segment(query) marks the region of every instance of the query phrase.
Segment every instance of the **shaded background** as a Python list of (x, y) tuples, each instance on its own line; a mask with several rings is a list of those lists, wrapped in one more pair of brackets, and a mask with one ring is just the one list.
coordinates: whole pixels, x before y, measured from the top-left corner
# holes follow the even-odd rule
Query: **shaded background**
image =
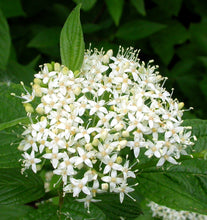
[(146, 61), (154, 59), (159, 68), (161, 74), (169, 78), (166, 84), (167, 89), (175, 88), (173, 97), (185, 102), (185, 108), (194, 107), (194, 110), (185, 114), (185, 118), (206, 118), (207, 107), (207, 1), (201, 0), (101, 0), (37, 0), (33, 1), (23, 0), (0, 0), (0, 71), (1, 81), (14, 82), (19, 83), (21, 80), (28, 84), (33, 78), (33, 74), (39, 70), (39, 65), (47, 62), (56, 61), (60, 62), (59, 43), (60, 32), (67, 17), (76, 4), (82, 2), (81, 20), (86, 44), (86, 49), (91, 41), (93, 47), (108, 49), (112, 48), (117, 51), (119, 44), (126, 48), (132, 46), (137, 49), (141, 49), (139, 59)]

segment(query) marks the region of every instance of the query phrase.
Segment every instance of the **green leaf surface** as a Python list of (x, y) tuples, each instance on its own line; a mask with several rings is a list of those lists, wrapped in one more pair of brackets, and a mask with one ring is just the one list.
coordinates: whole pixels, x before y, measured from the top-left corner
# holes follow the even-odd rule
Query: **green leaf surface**
[[(38, 204), (37, 209), (34, 209), (29, 212), (25, 215), (24, 216), (21, 220), (55, 220), (59, 219), (58, 216), (59, 218), (58, 206), (55, 205), (51, 202), (46, 202)], [(65, 219), (67, 219), (66, 217)]]
[(123, 203), (121, 204), (119, 199), (119, 195), (111, 193), (106, 194), (105, 192), (104, 194), (97, 195), (97, 199), (101, 199), (102, 201), (95, 204), (97, 206), (104, 212), (107, 217), (107, 219), (111, 219), (116, 220), (120, 219), (121, 217), (125, 219), (133, 219), (140, 215), (141, 211), (139, 203), (136, 201), (134, 201), (125, 195)]
[(75, 71), (80, 69), (81, 68), (84, 56), (84, 42), (82, 30), (80, 20), (80, 5), (78, 5), (71, 13), (67, 19), (61, 32), (60, 39), (60, 48), (61, 60), (63, 64), (67, 66), (70, 70)]
[(166, 0), (153, 0), (158, 6), (161, 9), (170, 16), (174, 15), (177, 16), (181, 8), (183, 0), (168, 0), (166, 4)]
[(99, 208), (98, 209), (97, 203), (91, 203), (90, 206), (90, 214), (87, 209), (87, 208), (84, 207), (84, 203), (73, 200), (75, 199), (69, 198), (64, 198), (64, 202), (62, 207), (61, 210), (61, 219), (65, 219), (66, 216), (70, 217), (75, 220), (94, 219), (102, 220), (106, 220), (106, 217), (103, 211)]
[(134, 20), (136, 21), (131, 21), (122, 25), (118, 30), (116, 34), (116, 37), (121, 39), (130, 40), (138, 40), (149, 36), (161, 30), (166, 27), (165, 25), (158, 23), (145, 20)]
[(10, 52), (11, 40), (9, 31), (9, 27), (6, 19), (3, 14), (1, 10), (0, 11), (0, 69), (6, 69), (7, 64)]
[(87, 11), (91, 9), (95, 4), (97, 0), (73, 0), (77, 5), (80, 4), (81, 4), (81, 9), (84, 9), (82, 10)]
[(116, 26), (118, 26), (121, 18), (124, 4), (124, 0), (105, 0), (108, 10)]
[(191, 41), (196, 44), (196, 45), (201, 52), (205, 53), (206, 56), (207, 52), (207, 27), (206, 29), (207, 25), (207, 21), (200, 23), (195, 23), (195, 24), (193, 23), (190, 25), (190, 29), (189, 29)]
[(58, 27), (53, 27), (51, 28), (46, 28), (38, 33), (28, 44), (28, 47), (39, 48), (46, 48), (51, 47), (59, 44), (59, 38), (61, 29)]
[(33, 80), (33, 76), (35, 72), (33, 68), (29, 66), (23, 65), (14, 60), (9, 60), (7, 67), (6, 74), (8, 78), (8, 79), (15, 83), (18, 83), (23, 80), (26, 85), (29, 85), (32, 80)]
[(16, 95), (21, 95), (22, 92), (25, 92), (22, 87), (21, 85), (17, 85), (12, 83), (0, 83), (0, 103), (1, 107), (0, 116), (0, 123), (8, 122), (14, 120), (15, 120), (18, 118), (25, 117), (26, 115), (24, 108), (21, 102), (22, 102), (22, 100), (18, 98), (11, 95), (11, 93), (16, 93)]
[(2, 10), (6, 18), (8, 18), (20, 16), (25, 16), (25, 13), (22, 8), (21, 1), (22, 0), (12, 0), (12, 4), (11, 1), (5, 0), (1, 0), (0, 3), (0, 7)]
[(184, 43), (188, 38), (188, 34), (187, 31), (180, 23), (176, 22), (172, 22), (165, 28), (157, 33), (153, 34), (151, 37), (151, 44), (153, 49), (160, 57), (164, 63), (164, 64), (168, 65), (171, 60), (174, 54), (174, 47), (175, 45)]
[(18, 220), (23, 219), (23, 217), (34, 210), (32, 207), (24, 205), (0, 205), (0, 212), (1, 216), (0, 218), (3, 220)]
[(41, 178), (36, 174), (29, 170), (22, 175), (19, 169), (12, 168), (10, 169), (0, 169), (0, 204), (2, 205), (17, 204), (23, 204), (31, 202), (36, 200), (40, 198), (44, 195), (44, 184)]
[(131, 0), (131, 4), (135, 7), (138, 13), (144, 16), (146, 15), (145, 5), (144, 0)]
[(0, 123), (0, 131), (10, 127), (12, 127), (20, 123), (25, 123), (29, 122), (29, 118), (27, 117), (20, 117), (22, 118), (18, 118), (8, 122)]

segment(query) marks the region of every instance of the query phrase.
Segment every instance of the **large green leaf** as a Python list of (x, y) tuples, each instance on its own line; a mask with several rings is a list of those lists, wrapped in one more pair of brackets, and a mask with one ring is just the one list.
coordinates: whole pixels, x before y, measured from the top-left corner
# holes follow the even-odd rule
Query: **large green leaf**
[(34, 210), (32, 207), (24, 205), (0, 205), (0, 212), (1, 216), (0, 218), (3, 220), (19, 220), (23, 218), (24, 219), (23, 217)]
[(168, 0), (167, 4), (166, 5), (166, 0), (153, 0), (159, 7), (161, 9), (170, 16), (174, 15), (177, 16), (181, 8), (182, 4), (182, 1), (184, 0)]
[(81, 68), (84, 56), (84, 42), (82, 30), (80, 20), (80, 9), (81, 5), (78, 5), (71, 13), (68, 17), (65, 23), (61, 32), (60, 39), (60, 48), (61, 60), (63, 64), (67, 66), (70, 70), (75, 71), (80, 69)]
[(61, 208), (61, 219), (65, 219), (66, 218), (68, 212), (68, 217), (70, 217), (75, 220), (93, 219), (106, 220), (106, 217), (104, 213), (101, 209), (96, 206), (97, 204), (98, 203), (93, 204), (92, 202), (90, 205), (90, 214), (87, 209), (87, 208), (84, 207), (84, 204), (74, 200), (74, 199), (65, 197), (64, 202)]
[(18, 119), (16, 118), (21, 118), (26, 116), (26, 114), (23, 106), (21, 102), (22, 102), (22, 100), (18, 98), (11, 95), (11, 93), (16, 93), (16, 95), (21, 95), (21, 93), (25, 92), (21, 85), (17, 85), (12, 83), (0, 83), (0, 101), (1, 105), (0, 118), (0, 123), (7, 122), (14, 120)]
[(194, 158), (188, 157), (184, 157), (183, 161), (181, 158), (181, 165), (172, 165), (166, 164), (163, 168), (153, 167), (154, 164), (151, 163), (151, 166), (142, 166), (142, 168), (137, 176), (137, 180), (139, 183), (137, 190), (139, 190), (147, 197), (151, 200), (161, 205), (167, 206), (174, 209), (179, 210), (186, 210), (200, 213), (207, 214), (207, 169), (206, 171), (207, 164), (207, 160), (203, 160), (205, 155), (203, 152), (207, 152), (206, 142), (207, 138), (207, 121), (200, 120), (196, 119), (191, 120), (186, 120), (184, 123), (185, 126), (192, 126), (193, 135), (197, 135), (196, 136), (198, 140), (195, 145), (190, 151), (194, 155)]
[(77, 4), (81, 4), (81, 9), (84, 9), (82, 10), (87, 11), (91, 9), (95, 4), (97, 0), (72, 0)]
[[(117, 220), (121, 218), (121, 217), (125, 219), (133, 219), (140, 215), (141, 211), (138, 201), (134, 201), (125, 195), (122, 205), (119, 200), (119, 195), (111, 193), (106, 194), (105, 192), (104, 194), (100, 194), (97, 198), (102, 200), (102, 201), (95, 204), (97, 206), (103, 211), (108, 218), (106, 219), (110, 219)], [(137, 194), (133, 194), (134, 197), (137, 198), (136, 195)]]
[(11, 40), (10, 36), (9, 29), (6, 18), (4, 16), (1, 10), (0, 11), (0, 69), (6, 69), (6, 67), (8, 60), (10, 52)]
[(122, 39), (129, 40), (138, 40), (149, 36), (154, 33), (159, 31), (166, 27), (165, 25), (158, 23), (145, 20), (134, 20), (136, 21), (131, 21), (122, 25), (118, 30), (116, 34), (117, 37)]
[(22, 219), (23, 220), (55, 220), (59, 219), (58, 216), (59, 218), (58, 206), (53, 204), (52, 202), (46, 202), (42, 203), (39, 203), (37, 207), (37, 209), (32, 210), (25, 215), (24, 216)]
[(0, 169), (0, 204), (2, 205), (15, 204), (23, 204), (31, 202), (36, 200), (40, 198), (44, 195), (44, 185), (42, 179), (36, 174), (29, 170), (22, 175), (19, 169), (12, 168), (10, 169)]
[(124, 4), (124, 0), (105, 0), (108, 10), (113, 20), (117, 27), (119, 24), (122, 13)]

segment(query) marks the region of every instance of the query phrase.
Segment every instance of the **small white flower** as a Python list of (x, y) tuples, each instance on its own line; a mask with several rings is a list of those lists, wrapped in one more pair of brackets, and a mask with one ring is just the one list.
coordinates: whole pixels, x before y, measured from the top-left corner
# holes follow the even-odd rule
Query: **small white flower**
[(37, 172), (36, 164), (41, 162), (41, 159), (37, 158), (35, 158), (35, 154), (33, 150), (30, 155), (28, 153), (24, 152), (25, 153), (21, 155), (23, 156), (25, 160), (24, 161), (25, 168), (29, 168), (31, 165), (33, 172), (37, 173), (35, 172)]

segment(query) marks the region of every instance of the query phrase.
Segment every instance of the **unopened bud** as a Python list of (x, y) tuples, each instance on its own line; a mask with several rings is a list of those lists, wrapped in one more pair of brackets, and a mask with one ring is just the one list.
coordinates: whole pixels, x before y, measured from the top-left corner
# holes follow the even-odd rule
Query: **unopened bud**
[(109, 133), (105, 130), (101, 132), (100, 137), (102, 140), (105, 140), (108, 134)]
[(80, 87), (76, 87), (73, 91), (74, 91), (74, 94), (78, 96), (78, 94), (79, 96), (81, 92), (81, 88)]
[(75, 78), (77, 76), (79, 76), (77, 75), (81, 72), (78, 70), (77, 69), (74, 73)]
[(91, 143), (87, 143), (85, 146), (85, 148), (87, 151), (91, 151), (93, 148)]
[(182, 102), (181, 101), (178, 105), (178, 109), (180, 110), (184, 107), (184, 103)]
[(23, 145), (19, 145), (18, 148), (18, 150), (23, 151), (24, 147)]
[(59, 63), (55, 63), (54, 66), (54, 70), (58, 72), (60, 71), (60, 64)]
[(52, 64), (48, 63), (46, 64), (48, 68), (49, 73), (50, 72), (53, 71), (53, 67)]
[(127, 143), (127, 140), (123, 140), (119, 142), (119, 143), (123, 149), (126, 145)]
[(127, 131), (123, 131), (122, 134), (123, 137), (129, 137), (129, 132)]
[(25, 111), (29, 113), (33, 113), (34, 111), (34, 109), (30, 103), (26, 103), (25, 105), (24, 103)]
[(98, 146), (99, 142), (99, 140), (98, 139), (94, 139), (92, 143), (93, 146)]
[(122, 163), (122, 157), (118, 156), (116, 160), (117, 163), (120, 164)]
[(46, 120), (46, 117), (44, 116), (43, 115), (40, 119), (40, 121), (42, 121)]
[(44, 109), (40, 107), (38, 107), (35, 109), (37, 113), (41, 115), (44, 114)]
[(42, 80), (38, 78), (34, 78), (34, 84), (40, 85), (42, 82)]
[(113, 50), (111, 49), (107, 51), (106, 55), (108, 55), (110, 57), (114, 56), (113, 55)]
[(105, 64), (108, 64), (109, 62), (110, 57), (106, 54), (106, 56), (105, 54), (102, 58), (102, 62)]
[(102, 190), (107, 191), (109, 187), (108, 188), (108, 183), (102, 183), (101, 186)]
[(68, 73), (69, 69), (67, 67), (63, 67), (62, 71), (61, 72), (66, 75)]
[(34, 83), (33, 88), (35, 92), (35, 96), (40, 97), (42, 96), (42, 92), (41, 88), (39, 84), (35, 84)]

